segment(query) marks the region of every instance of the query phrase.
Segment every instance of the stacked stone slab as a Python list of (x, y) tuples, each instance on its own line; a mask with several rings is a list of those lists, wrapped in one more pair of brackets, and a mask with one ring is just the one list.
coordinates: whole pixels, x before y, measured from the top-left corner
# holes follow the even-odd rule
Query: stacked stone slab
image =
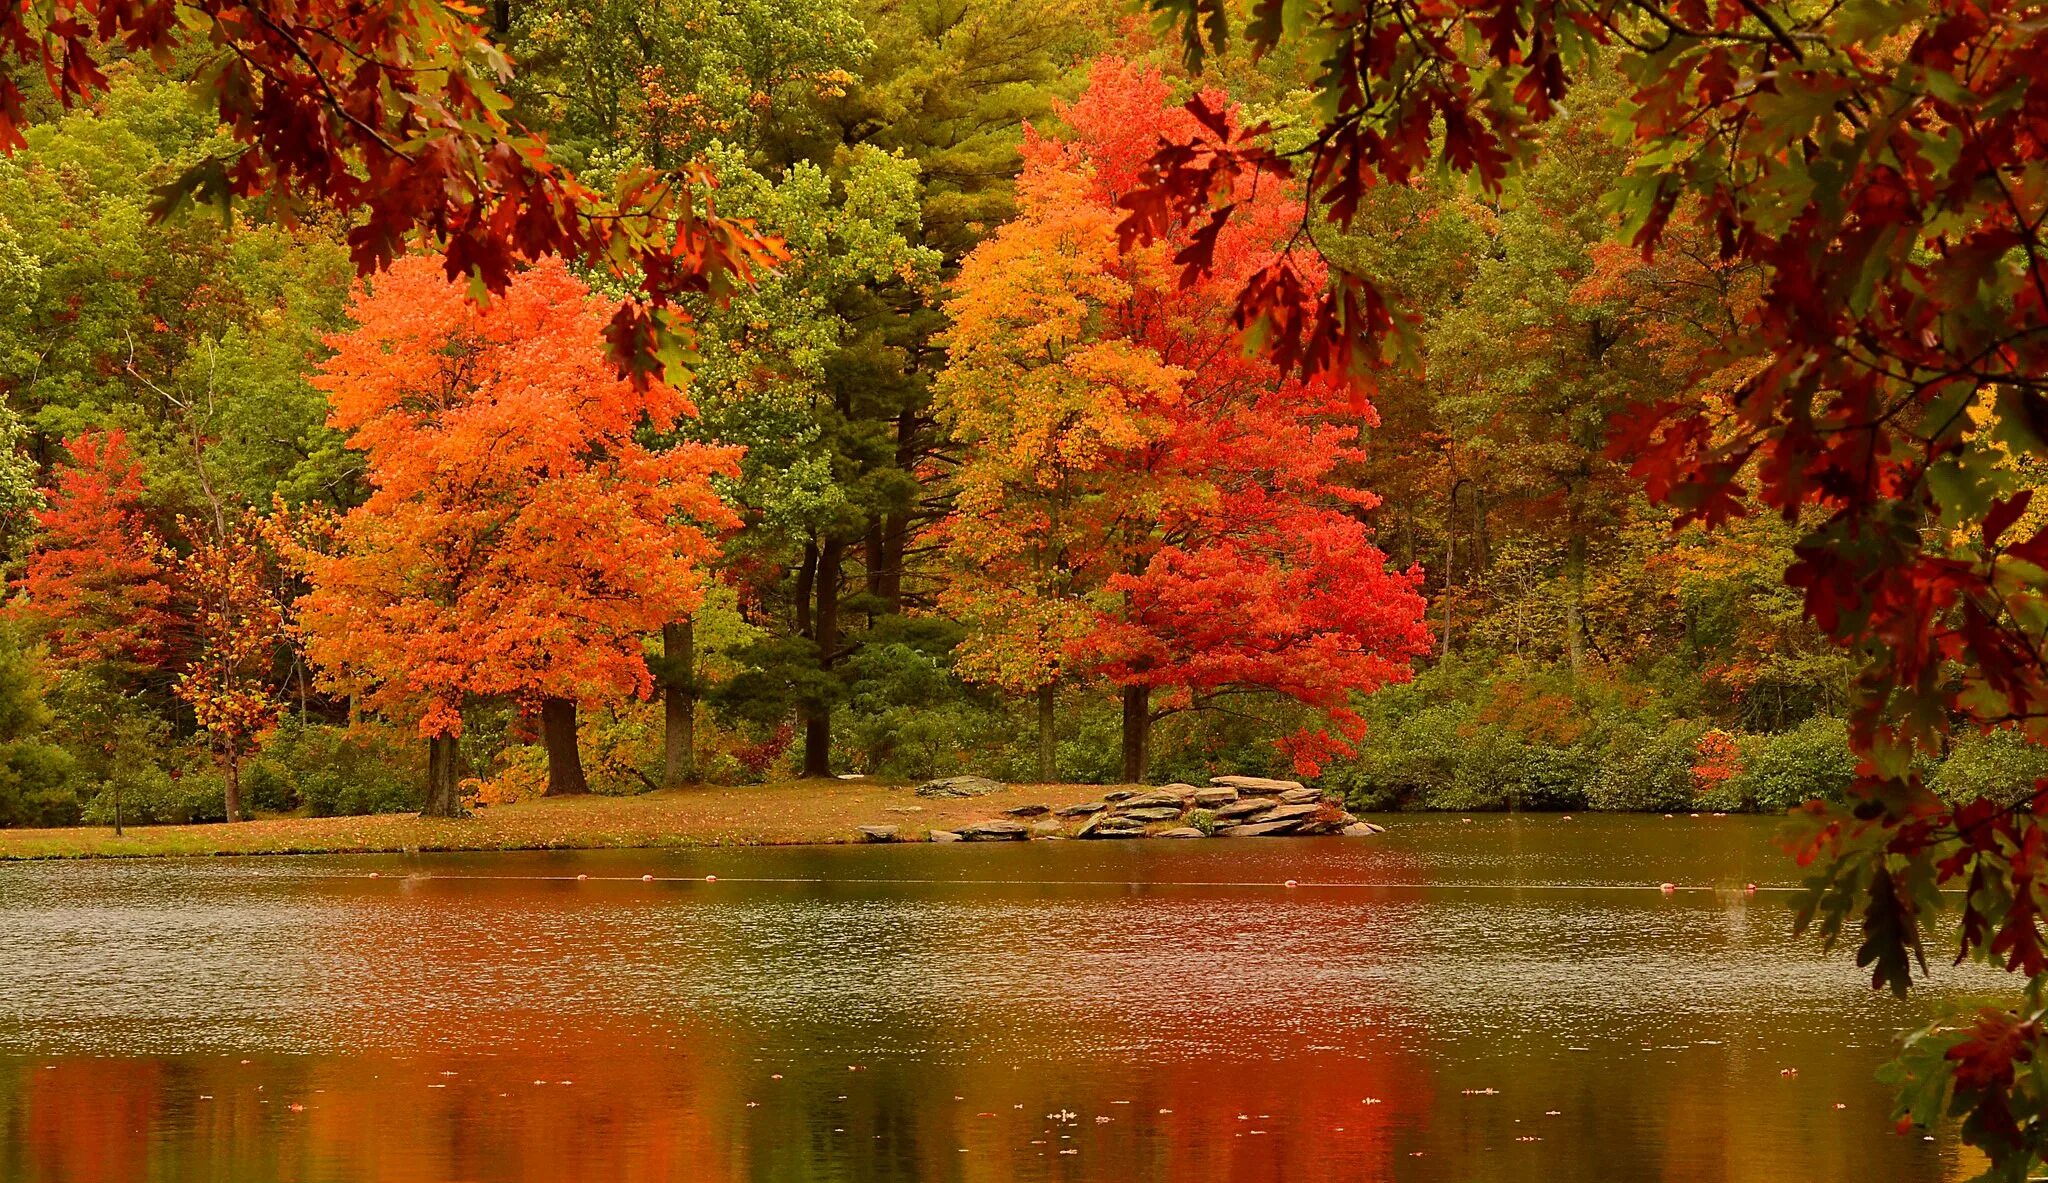
[[(1089, 839), (1296, 836), (1340, 834), (1359, 837), (1382, 832), (1381, 827), (1358, 819), (1299, 782), (1258, 777), (1219, 776), (1206, 787), (1177, 783), (1144, 790), (1123, 788), (1105, 792), (1100, 798), (1050, 810), (1051, 814), (1075, 826), (1071, 837)], [(1027, 828), (1014, 822), (999, 819), (960, 829), (960, 838), (969, 841), (1015, 840), (1054, 836), (1054, 827), (1044, 823)], [(1030, 806), (1008, 811), (1013, 816), (1044, 816), (1044, 806)], [(1210, 834), (1195, 824), (1197, 812), (1209, 814)]]

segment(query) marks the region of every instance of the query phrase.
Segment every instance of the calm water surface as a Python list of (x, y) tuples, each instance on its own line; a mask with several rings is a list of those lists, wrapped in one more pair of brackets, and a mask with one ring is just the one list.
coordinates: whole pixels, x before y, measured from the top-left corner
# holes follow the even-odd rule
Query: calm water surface
[(1760, 819), (1397, 817), (1384, 838), (291, 858), (0, 867), (0, 1178), (11, 1181), (925, 1180), (1530, 1181), (1927, 1181), (1971, 1174), (1951, 1144), (1890, 1134), (1885, 1089), (1871, 1078), (1895, 1032), (1962, 987), (1951, 980), (1912, 1005), (1871, 994), (1853, 965), (1788, 936), (1789, 867)]

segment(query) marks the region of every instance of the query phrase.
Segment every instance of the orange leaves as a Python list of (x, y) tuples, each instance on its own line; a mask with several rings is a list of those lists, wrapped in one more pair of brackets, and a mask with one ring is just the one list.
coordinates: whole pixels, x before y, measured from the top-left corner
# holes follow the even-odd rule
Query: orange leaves
[(604, 312), (559, 262), (537, 265), (487, 306), (478, 307), (442, 278), (434, 259), (408, 259), (356, 300), (358, 328), (331, 341), (336, 351), (317, 380), (333, 401), (332, 420), (366, 456), (372, 497), (341, 521), (332, 545), (300, 552), (314, 587), (301, 607), (312, 657), (329, 677), (386, 709), (417, 718), (424, 734), (457, 734), (467, 696), (594, 698), (649, 691), (638, 637), (697, 607), (716, 532), (738, 524), (710, 487), (711, 476), (736, 473), (737, 449), (691, 444), (655, 451), (639, 437), (695, 412), (682, 393), (661, 383), (636, 384), (614, 375), (603, 360)]
[[(1305, 768), (1344, 750), (1354, 731), (1349, 695), (1407, 676), (1407, 659), (1424, 648), (1421, 599), (1409, 577), (1392, 575), (1352, 510), (1375, 503), (1370, 494), (1339, 488), (1332, 473), (1357, 458), (1355, 427), (1330, 418), (1351, 408), (1327, 384), (1303, 385), (1268, 360), (1248, 356), (1235, 303), (1236, 286), (1275, 267), (1301, 204), (1273, 179), (1237, 194), (1229, 219), (1166, 223), (1150, 246), (1117, 248), (1118, 197), (1134, 184), (1162, 126), (1176, 134), (1227, 133), (1235, 118), (1219, 98), (1176, 112), (1159, 75), (1106, 58), (1092, 69), (1089, 89), (1061, 114), (1078, 130), (1074, 140), (1029, 139), (1018, 216), (971, 255), (955, 288), (949, 369), (936, 388), (940, 413), (964, 447), (955, 510), (942, 527), (961, 564), (944, 604), (971, 629), (960, 656), (963, 672), (1021, 692), (1076, 674), (1162, 690), (1162, 707), (1205, 706), (1226, 695), (1255, 691), (1283, 694), (1323, 711), (1337, 729), (1294, 737), (1287, 746)], [(1184, 288), (1180, 274), (1194, 250), (1213, 273)]]

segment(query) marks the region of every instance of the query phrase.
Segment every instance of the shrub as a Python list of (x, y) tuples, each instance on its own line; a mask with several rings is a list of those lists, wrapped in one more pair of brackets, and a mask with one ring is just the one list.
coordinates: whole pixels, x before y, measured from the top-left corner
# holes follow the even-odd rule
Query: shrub
[(114, 821), (117, 797), (121, 819), (127, 825), (187, 824), (225, 821), (225, 785), (218, 771), (202, 762), (189, 772), (176, 767), (169, 769), (151, 761), (136, 761), (116, 768), (111, 776), (100, 783), (99, 790), (84, 809), (83, 820), (90, 824), (109, 825)]
[(1714, 802), (1716, 808), (1752, 808), (1768, 812), (1782, 812), (1812, 798), (1840, 800), (1854, 778), (1856, 762), (1850, 747), (1847, 725), (1840, 719), (1815, 716), (1791, 730), (1773, 735), (1748, 737), (1743, 744), (1742, 768), (1718, 790), (1722, 796)]
[(2009, 803), (2028, 795), (2037, 779), (2048, 776), (2048, 749), (2030, 742), (2013, 729), (1965, 734), (1956, 739), (1950, 751), (1930, 778), (1930, 787), (1945, 800), (1959, 802), (1984, 797)]
[(289, 716), (269, 735), (242, 775), (246, 793), (265, 808), (289, 809), (303, 807), (316, 816), (332, 816), (417, 811), (423, 802), (424, 744), (404, 738), (396, 730), (365, 724), (352, 728), (305, 722)]
[(1694, 787), (1693, 766), (1697, 757), (1697, 744), (1704, 727), (1680, 719), (1652, 734), (1632, 725), (1616, 728), (1587, 786), (1587, 803), (1594, 809), (1661, 812), (1692, 808)]

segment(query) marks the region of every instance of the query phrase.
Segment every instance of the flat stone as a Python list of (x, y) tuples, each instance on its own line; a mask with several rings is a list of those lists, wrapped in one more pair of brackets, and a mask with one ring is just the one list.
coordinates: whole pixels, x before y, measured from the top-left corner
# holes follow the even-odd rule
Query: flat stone
[(1123, 809), (1118, 813), (1119, 817), (1140, 822), (1157, 822), (1177, 819), (1182, 813), (1181, 807), (1177, 804), (1166, 806), (1153, 806)]
[(953, 843), (962, 841), (962, 836), (958, 833), (936, 829), (929, 831), (929, 841), (935, 843)]
[(1297, 827), (1295, 833), (1305, 836), (1330, 834), (1337, 833), (1342, 827), (1344, 823), (1334, 818), (1311, 818)]
[(1185, 839), (1206, 837), (1202, 831), (1192, 826), (1184, 826), (1165, 830), (1153, 836), (1160, 838), (1173, 839)]
[(1368, 822), (1358, 821), (1344, 826), (1340, 832), (1343, 836), (1352, 837), (1363, 837), (1376, 835), (1384, 832), (1384, 828)]
[(1059, 816), (1070, 817), (1083, 816), (1101, 812), (1109, 807), (1106, 801), (1093, 801), (1071, 805), (1058, 810)]
[(1294, 804), (1278, 806), (1269, 811), (1258, 816), (1259, 823), (1274, 823), (1284, 821), (1299, 821), (1310, 817), (1319, 811), (1320, 807), (1314, 804)]
[(918, 813), (924, 811), (924, 807), (915, 805), (908, 805), (906, 806), (892, 806), (886, 807), (886, 811), (900, 813)]
[(1219, 821), (1244, 820), (1272, 809), (1276, 807), (1273, 801), (1254, 798), (1240, 801), (1234, 804), (1216, 810), (1216, 816)]
[(1181, 794), (1159, 790), (1154, 790), (1124, 799), (1121, 803), (1126, 808), (1163, 806), (1171, 806), (1177, 809), (1184, 804), (1185, 799)]
[(1126, 789), (1118, 789), (1103, 793), (1103, 799), (1110, 802), (1118, 802), (1130, 799), (1136, 795), (1136, 790)]
[(1321, 797), (1320, 789), (1305, 788), (1284, 790), (1278, 797), (1283, 804), (1296, 804), (1320, 801)]
[(1259, 777), (1229, 775), (1210, 778), (1212, 785), (1231, 787), (1245, 794), (1261, 796), (1276, 796), (1284, 791), (1304, 788), (1302, 782)]
[(1239, 796), (1236, 789), (1227, 787), (1214, 787), (1195, 790), (1191, 797), (1193, 803), (1197, 808), (1216, 809), (1236, 802)]
[(1021, 818), (1039, 817), (1051, 812), (1050, 807), (1044, 804), (1034, 803), (1015, 807), (1004, 811), (1007, 816)]
[(895, 842), (899, 832), (899, 827), (895, 825), (865, 825), (857, 828), (864, 842), (877, 843)]
[(959, 832), (961, 838), (967, 841), (1021, 841), (1028, 837), (1029, 830), (1020, 822), (998, 819), (992, 819), (964, 827)]
[(1142, 836), (1144, 830), (1143, 823), (1120, 817), (1102, 815), (1096, 818), (1076, 833), (1076, 837), (1093, 838), (1130, 837)]
[(967, 775), (942, 778), (926, 782), (918, 786), (915, 791), (919, 797), (953, 797), (966, 798), (977, 797), (1002, 790), (1005, 786), (999, 782), (980, 776)]
[(1029, 830), (1033, 836), (1041, 838), (1059, 835), (1061, 827), (1060, 822), (1048, 818), (1032, 824)]
[(1170, 793), (1185, 799), (1200, 791), (1198, 787), (1184, 782), (1174, 782), (1159, 787), (1158, 792), (1165, 793)]
[(1219, 828), (1215, 833), (1215, 837), (1240, 837), (1273, 836), (1285, 834), (1299, 826), (1298, 818), (1275, 822), (1264, 822)]

